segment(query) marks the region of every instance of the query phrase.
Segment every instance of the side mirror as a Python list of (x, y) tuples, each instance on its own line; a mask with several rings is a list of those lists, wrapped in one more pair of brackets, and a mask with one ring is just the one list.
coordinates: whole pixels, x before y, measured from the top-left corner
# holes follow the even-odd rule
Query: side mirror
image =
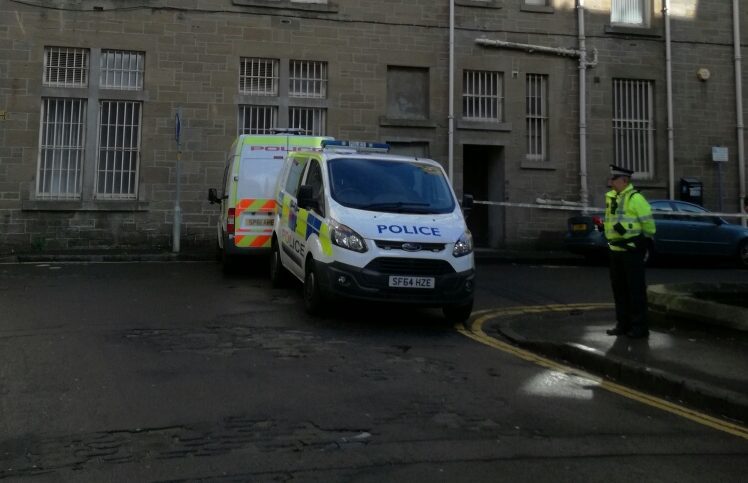
[(221, 200), (218, 197), (216, 188), (210, 188), (208, 191), (208, 200), (211, 204), (220, 203)]
[(317, 201), (313, 197), (313, 190), (311, 185), (300, 185), (297, 196), (297, 204), (299, 208), (309, 210), (316, 208), (319, 212)]
[(463, 194), (462, 206), (462, 210), (465, 218), (469, 216), (474, 204), (474, 199), (473, 195), (469, 194)]

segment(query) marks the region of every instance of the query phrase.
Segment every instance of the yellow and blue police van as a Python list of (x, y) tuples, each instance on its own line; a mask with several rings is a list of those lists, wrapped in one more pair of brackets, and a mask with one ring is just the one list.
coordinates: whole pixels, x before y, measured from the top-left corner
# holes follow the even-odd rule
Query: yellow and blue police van
[[(445, 316), (452, 321), (464, 321), (469, 317), (473, 306), (475, 272), (472, 235), (467, 228), (461, 207), (441, 165), (433, 160), (388, 154), (389, 146), (383, 143), (324, 141), (322, 151), (297, 151), (288, 153), (277, 186), (277, 208), (271, 243), (271, 280), (274, 287), (282, 286), (290, 274), (302, 282), (305, 310), (312, 315), (322, 313), (337, 297), (409, 303), (442, 308)], [(469, 209), (473, 198), (465, 194), (462, 207)]]
[(237, 255), (269, 253), (270, 249), (276, 205), (275, 188), (287, 153), (299, 150), (309, 151), (320, 150), (322, 141), (331, 138), (325, 137), (288, 134), (271, 134), (269, 135), (241, 135), (236, 138), (231, 147), (226, 162), (220, 194), (216, 188), (209, 189), (208, 200), (213, 204), (220, 204), (220, 216), (216, 227), (218, 256), (224, 264), (224, 268), (231, 269), (231, 258)]

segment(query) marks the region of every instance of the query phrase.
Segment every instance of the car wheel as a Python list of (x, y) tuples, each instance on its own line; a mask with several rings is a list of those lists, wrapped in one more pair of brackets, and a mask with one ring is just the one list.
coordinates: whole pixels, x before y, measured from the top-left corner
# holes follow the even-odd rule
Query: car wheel
[(307, 263), (303, 291), (303, 296), (305, 311), (311, 315), (321, 315), (323, 311), (324, 302), (319, 283), (318, 273), (315, 267), (313, 259), (310, 258)]
[(738, 263), (740, 267), (744, 268), (748, 268), (748, 239), (741, 241), (738, 250)]
[(472, 299), (469, 303), (460, 305), (448, 305), (443, 307), (443, 313), (445, 317), (449, 322), (454, 323), (463, 323), (469, 319), (473, 309), (473, 302)]
[(274, 239), (272, 246), (272, 250), (270, 262), (270, 274), (271, 286), (274, 288), (281, 288), (285, 286), (287, 281), (287, 272), (281, 261), (280, 257), (279, 248), (277, 243)]

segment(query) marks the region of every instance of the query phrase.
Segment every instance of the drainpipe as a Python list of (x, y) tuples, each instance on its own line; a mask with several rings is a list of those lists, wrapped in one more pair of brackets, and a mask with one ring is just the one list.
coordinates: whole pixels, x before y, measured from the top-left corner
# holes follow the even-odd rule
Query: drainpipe
[[(736, 102), (737, 130), (738, 151), (739, 183), (739, 211), (743, 209), (746, 195), (745, 162), (744, 129), (742, 91), (742, 73), (740, 31), (739, 5), (738, 0), (733, 0), (733, 23), (735, 62)], [(747, 219), (744, 217), (741, 222), (745, 227)]]
[(668, 175), (669, 199), (675, 199), (675, 179), (674, 144), (673, 94), (672, 75), (671, 33), (670, 14), (670, 0), (664, 0), (663, 13), (665, 24), (666, 71), (667, 123), (668, 157)]
[(454, 188), (453, 174), (454, 176), (454, 37), (455, 9), (454, 0), (450, 0), (449, 5), (449, 76), (448, 88), (449, 90), (448, 99), (448, 175), (449, 181)]
[(580, 175), (580, 196), (582, 205), (585, 209), (589, 205), (588, 196), (587, 177), (586, 114), (586, 80), (587, 58), (584, 17), (584, 0), (577, 0), (578, 26), (579, 70), (579, 125)]

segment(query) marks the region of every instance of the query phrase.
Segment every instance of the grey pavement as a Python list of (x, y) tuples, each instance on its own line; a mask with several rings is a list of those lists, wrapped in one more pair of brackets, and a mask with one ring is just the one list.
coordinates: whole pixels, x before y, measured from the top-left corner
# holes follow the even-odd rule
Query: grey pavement
[(748, 422), (748, 333), (709, 325), (702, 325), (661, 317), (652, 317), (649, 339), (633, 339), (623, 336), (615, 337), (607, 335), (605, 331), (615, 325), (614, 309), (610, 308), (585, 311), (572, 309), (567, 311), (539, 313), (526, 313), (492, 320), (484, 329), (488, 335), (503, 337), (520, 346), (556, 359), (564, 360), (589, 372), (612, 379), (617, 382), (711, 414), (742, 422)]
[[(485, 328), (488, 334), (505, 338), (516, 344), (557, 359), (561, 359), (586, 370), (653, 394), (720, 416), (746, 423), (748, 419), (748, 332), (686, 321), (663, 315), (652, 316), (651, 336), (646, 340), (632, 340), (625, 337), (610, 337), (604, 331), (614, 325), (613, 309), (588, 311), (574, 310), (541, 314), (531, 313), (491, 320)], [(186, 250), (178, 254), (166, 251), (158, 252), (100, 250), (96, 251), (13, 255), (0, 258), (0, 262), (129, 261), (190, 261), (211, 259), (214, 255), (212, 251)], [(477, 264), (510, 263), (567, 264), (584, 263), (583, 258), (560, 251), (482, 249), (476, 251)]]

